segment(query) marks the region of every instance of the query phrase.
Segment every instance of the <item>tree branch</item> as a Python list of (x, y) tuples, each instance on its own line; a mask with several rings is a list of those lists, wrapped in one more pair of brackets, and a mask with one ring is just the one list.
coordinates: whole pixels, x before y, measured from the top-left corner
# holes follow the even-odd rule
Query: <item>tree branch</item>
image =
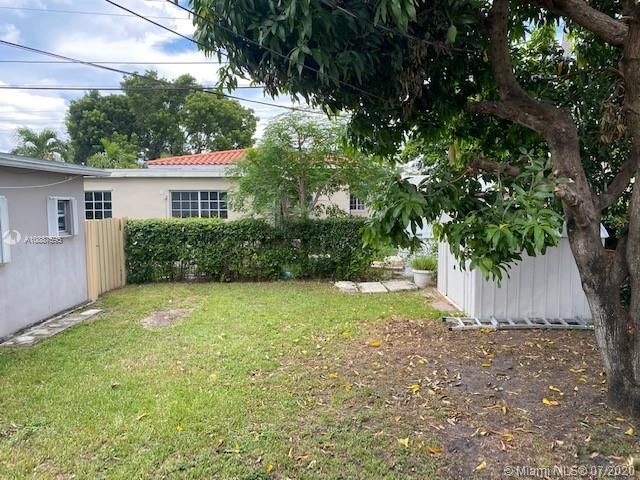
[(544, 8), (550, 12), (567, 18), (603, 39), (609, 44), (617, 46), (622, 46), (628, 30), (628, 27), (623, 23), (598, 10), (593, 8), (582, 0), (527, 0), (528, 3)]
[(613, 204), (624, 192), (628, 187), (632, 178), (635, 176), (638, 165), (638, 160), (633, 156), (624, 163), (624, 164), (616, 176), (603, 192), (598, 195), (596, 201), (597, 205), (595, 206), (600, 210), (604, 210)]
[(506, 175), (514, 178), (520, 174), (520, 168), (516, 166), (485, 159), (482, 155), (474, 158), (467, 167), (471, 171), (479, 170), (500, 175)]

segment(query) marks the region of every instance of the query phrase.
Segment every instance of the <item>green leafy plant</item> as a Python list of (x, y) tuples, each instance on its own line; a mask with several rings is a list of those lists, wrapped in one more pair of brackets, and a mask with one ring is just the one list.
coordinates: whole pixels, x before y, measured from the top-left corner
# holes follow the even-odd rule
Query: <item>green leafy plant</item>
[(192, 280), (215, 281), (240, 281), (273, 280), (284, 278), (310, 278), (361, 279), (367, 277), (376, 252), (373, 248), (364, 246), (361, 237), (365, 221), (358, 218), (339, 218), (295, 221), (275, 226), (261, 220), (247, 219), (225, 222), (215, 219), (128, 220), (127, 225), (127, 239), (126, 246), (128, 282), (135, 283)]
[(411, 262), (411, 266), (413, 270), (432, 271), (432, 272), (437, 270), (437, 259), (434, 257), (424, 256), (420, 256), (414, 258)]

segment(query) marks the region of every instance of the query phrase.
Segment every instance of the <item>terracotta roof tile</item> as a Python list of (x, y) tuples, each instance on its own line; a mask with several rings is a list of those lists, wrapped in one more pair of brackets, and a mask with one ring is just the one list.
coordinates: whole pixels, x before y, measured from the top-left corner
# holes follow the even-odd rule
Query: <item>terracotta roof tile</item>
[(236, 149), (234, 150), (229, 150), (178, 156), (163, 158), (149, 161), (146, 163), (150, 166), (175, 165), (173, 166), (190, 165), (233, 165), (245, 155), (248, 149)]

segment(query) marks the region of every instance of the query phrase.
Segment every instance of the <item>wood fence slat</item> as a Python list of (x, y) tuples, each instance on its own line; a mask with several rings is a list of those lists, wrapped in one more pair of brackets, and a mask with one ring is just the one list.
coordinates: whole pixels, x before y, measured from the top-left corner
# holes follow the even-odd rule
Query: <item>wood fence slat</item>
[(87, 281), (88, 296), (92, 300), (97, 299), (99, 295), (111, 290), (122, 287), (126, 284), (126, 270), (124, 250), (124, 219), (89, 220), (85, 222)]

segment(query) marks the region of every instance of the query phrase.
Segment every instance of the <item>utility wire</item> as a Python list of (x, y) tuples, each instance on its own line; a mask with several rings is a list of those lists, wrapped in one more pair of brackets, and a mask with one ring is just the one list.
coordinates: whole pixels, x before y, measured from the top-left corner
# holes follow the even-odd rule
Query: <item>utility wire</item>
[[(103, 65), (221, 65), (228, 64), (228, 62), (208, 61), (154, 61), (146, 62), (124, 61), (94, 61), (90, 62)], [(49, 60), (27, 60), (1, 59), (0, 64), (6, 63), (15, 64), (64, 64), (71, 65), (79, 63), (79, 62)]]
[[(180, 37), (186, 40), (194, 43), (199, 46), (205, 46), (199, 42), (191, 37), (183, 34), (166, 26), (130, 9), (111, 0), (104, 0), (108, 3), (126, 12), (150, 23), (156, 26)], [(228, 54), (220, 50), (216, 50), (218, 54), (225, 56), (228, 58)]]
[[(127, 87), (126, 89), (122, 87), (102, 86), (62, 86), (40, 85), (0, 85), (0, 90), (19, 90), (68, 91), (82, 91), (86, 90), (107, 91), (188, 91), (193, 90), (193, 87), (168, 86), (164, 87), (160, 86), (156, 87)], [(236, 89), (261, 89), (264, 87), (258, 86), (237, 86)], [(218, 88), (217, 86), (204, 86), (203, 89), (214, 90)]]
[[(117, 13), (97, 12), (73, 10), (53, 9), (38, 8), (28, 7), (20, 7), (0, 6), (0, 9), (5, 10), (25, 11), (49, 13), (66, 14), (72, 14), (96, 16), (123, 17), (131, 17), (132, 15)], [(149, 18), (171, 20), (191, 20), (187, 17), (154, 16), (149, 16)]]
[[(238, 33), (221, 23), (217, 22), (218, 27), (232, 35), (242, 40), (260, 48), (284, 59), (289, 60), (289, 56), (263, 45), (258, 42)], [(335, 81), (340, 84), (351, 88), (367, 96), (372, 97), (378, 100), (385, 101), (383, 98), (365, 90), (357, 86), (328, 75), (322, 72), (318, 69), (307, 65), (303, 63), (302, 68), (312, 71), (317, 74), (324, 75), (328, 78)], [(198, 13), (188, 8), (181, 5), (177, 2), (173, 0), (165, 0), (166, 2), (204, 21), (210, 21)], [(193, 42), (208, 49), (209, 47), (193, 39), (192, 40)], [(115, 3), (111, 0), (105, 0), (113, 5)]]
[[(96, 68), (142, 79), (155, 81), (163, 86), (171, 86), (168, 82), (158, 79), (152, 79), (136, 72), (131, 72), (117, 68), (86, 61), (80, 60), (44, 50), (15, 43), (0, 39), (0, 44), (31, 52), (40, 54), (59, 59), (73, 62)], [(297, 107), (280, 105), (257, 100), (251, 100), (224, 93), (217, 91), (208, 90), (201, 87), (192, 87), (191, 91), (200, 91), (209, 94), (241, 101), (294, 111), (300, 111), (306, 113), (323, 114), (322, 112), (304, 109)]]

